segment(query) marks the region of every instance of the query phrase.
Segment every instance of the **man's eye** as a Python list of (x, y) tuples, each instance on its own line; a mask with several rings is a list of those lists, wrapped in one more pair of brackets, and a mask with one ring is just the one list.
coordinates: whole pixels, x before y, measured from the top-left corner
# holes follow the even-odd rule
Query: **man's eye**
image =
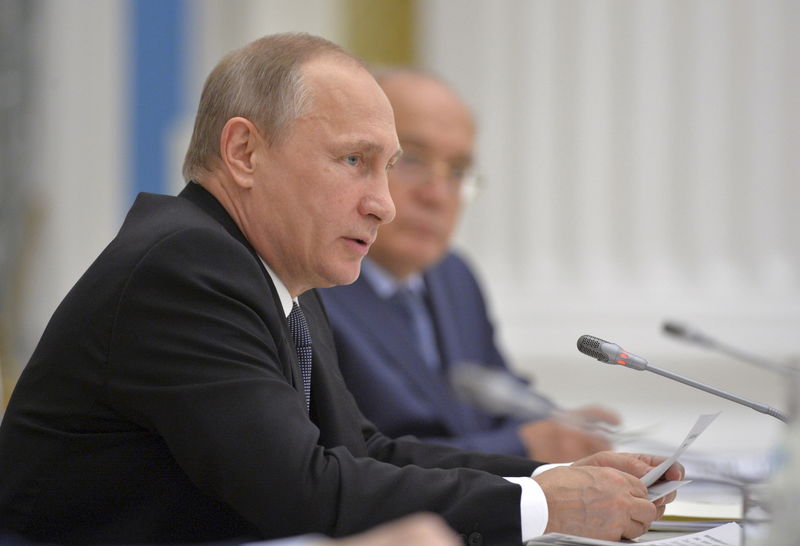
[(353, 166), (358, 166), (361, 160), (360, 156), (356, 155), (349, 155), (345, 157), (345, 161), (349, 164)]

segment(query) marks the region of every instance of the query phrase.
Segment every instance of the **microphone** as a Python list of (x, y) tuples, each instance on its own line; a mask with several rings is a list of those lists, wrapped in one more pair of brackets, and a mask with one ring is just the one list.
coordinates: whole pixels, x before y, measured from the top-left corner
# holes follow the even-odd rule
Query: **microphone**
[(451, 367), (450, 382), (454, 389), (464, 398), (494, 415), (506, 415), (528, 420), (536, 420), (550, 417), (556, 409), (555, 404), (548, 399), (530, 390), (523, 382), (504, 372), (472, 362), (461, 362)]
[(740, 404), (783, 421), (787, 423), (787, 416), (778, 410), (764, 404), (751, 401), (742, 397), (714, 387), (656, 367), (651, 365), (643, 358), (624, 351), (620, 346), (590, 335), (583, 335), (578, 339), (577, 346), (579, 351), (600, 361), (609, 364), (617, 364), (640, 371), (646, 370), (720, 397)]
[(787, 374), (792, 371), (786, 366), (780, 363), (749, 353), (716, 340), (699, 330), (683, 323), (672, 321), (665, 321), (663, 324), (663, 331), (668, 334), (679, 339), (713, 350), (734, 358), (765, 369), (778, 373)]

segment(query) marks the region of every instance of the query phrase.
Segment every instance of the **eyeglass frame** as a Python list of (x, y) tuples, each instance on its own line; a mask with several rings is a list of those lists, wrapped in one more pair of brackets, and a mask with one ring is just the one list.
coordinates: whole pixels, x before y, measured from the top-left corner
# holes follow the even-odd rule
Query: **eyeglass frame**
[[(393, 166), (391, 172), (403, 180), (407, 184), (419, 187), (429, 183), (437, 176), (445, 175), (448, 190), (454, 194), (458, 194), (461, 200), (465, 202), (471, 201), (478, 192), (481, 186), (482, 178), (472, 165), (459, 166), (442, 159), (434, 158), (422, 151), (409, 150), (404, 147), (404, 151)], [(408, 169), (419, 169), (411, 174)], [(410, 162), (416, 160), (416, 164), (411, 165)]]

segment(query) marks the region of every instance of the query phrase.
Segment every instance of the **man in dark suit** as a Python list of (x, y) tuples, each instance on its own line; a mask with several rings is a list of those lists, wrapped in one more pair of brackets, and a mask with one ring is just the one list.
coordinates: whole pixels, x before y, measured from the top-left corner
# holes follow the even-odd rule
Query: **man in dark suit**
[[(394, 69), (379, 74), (378, 81), (392, 104), (398, 133), (404, 154), (390, 173), (390, 189), (398, 212), (393, 222), (383, 228), (362, 265), (362, 274), (354, 284), (321, 290), (339, 351), (341, 371), (362, 412), (385, 433), (394, 436), (411, 434), (426, 440), (485, 452), (525, 455), (537, 460), (570, 461), (611, 447), (607, 439), (554, 418), (528, 420), (509, 416), (498, 416), (461, 398), (451, 385), (451, 372), (463, 363), (477, 364), (514, 378), (495, 340), (494, 330), (479, 284), (464, 260), (449, 248), (461, 207), (475, 188), (471, 169), (475, 137), (474, 122), (468, 107), (447, 85), (432, 76), (409, 69)], [(573, 417), (617, 423), (617, 416), (604, 408), (589, 407), (572, 411)], [(543, 418), (554, 404), (540, 394)]]
[[(657, 457), (602, 453), (556, 469), (522, 458), (484, 455), (383, 436), (362, 416), (339, 374), (333, 337), (315, 287), (353, 282), (379, 227), (395, 216), (386, 174), (401, 153), (389, 101), (362, 63), (329, 41), (306, 35), (288, 34), (265, 37), (227, 55), (213, 70), (204, 88), (183, 172), (189, 183), (178, 197), (140, 194), (116, 237), (71, 290), (52, 317), (13, 394), (0, 430), (0, 521), (5, 530), (33, 540), (76, 543), (192, 542), (277, 537), (317, 532), (338, 538), (419, 510), (437, 513), (470, 543), (512, 545), (545, 531), (562, 531), (608, 538), (641, 535), (664, 508), (649, 501), (639, 477), (660, 461)], [(664, 478), (678, 479), (683, 471), (674, 465)]]

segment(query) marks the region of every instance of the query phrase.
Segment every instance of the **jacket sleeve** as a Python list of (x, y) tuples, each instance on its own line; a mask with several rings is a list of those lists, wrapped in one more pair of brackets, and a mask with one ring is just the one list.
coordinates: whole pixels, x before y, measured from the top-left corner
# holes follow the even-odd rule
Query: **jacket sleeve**
[(522, 423), (516, 420), (504, 419), (502, 424), (492, 429), (462, 434), (458, 436), (421, 436), (419, 440), (454, 447), (460, 449), (499, 454), (510, 454), (522, 457), (526, 455), (525, 448), (520, 439), (518, 432), (518, 428)]

